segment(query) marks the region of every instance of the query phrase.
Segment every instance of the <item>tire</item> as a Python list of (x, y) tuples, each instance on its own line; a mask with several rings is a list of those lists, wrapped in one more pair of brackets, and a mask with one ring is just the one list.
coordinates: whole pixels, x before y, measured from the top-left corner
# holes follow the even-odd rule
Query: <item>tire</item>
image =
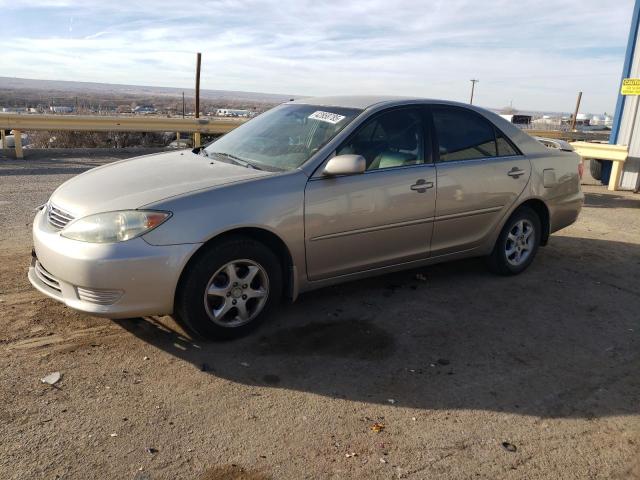
[(589, 162), (591, 176), (596, 180), (600, 181), (602, 178), (602, 162), (599, 160), (591, 159)]
[(234, 236), (213, 244), (197, 256), (188, 266), (182, 276), (176, 295), (174, 314), (176, 320), (198, 336), (214, 340), (222, 340), (238, 338), (251, 332), (273, 313), (282, 298), (283, 280), (282, 266), (277, 256), (266, 246), (248, 237)]
[(532, 262), (539, 248), (542, 230), (540, 219), (535, 211), (525, 206), (516, 210), (505, 224), (488, 259), (488, 263), (491, 270), (500, 275), (515, 275), (524, 271)]

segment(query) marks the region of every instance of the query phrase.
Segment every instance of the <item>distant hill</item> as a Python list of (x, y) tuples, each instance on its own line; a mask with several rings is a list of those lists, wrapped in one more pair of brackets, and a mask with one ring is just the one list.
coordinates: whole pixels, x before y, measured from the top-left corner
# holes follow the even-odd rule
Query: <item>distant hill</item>
[[(139, 103), (155, 103), (166, 104), (181, 97), (184, 91), (190, 109), (193, 102), (194, 88), (180, 88), (70, 81), (30, 79), (0, 76), (0, 107), (10, 105), (21, 106), (55, 102), (72, 105), (78, 96), (87, 97), (95, 103), (97, 102), (117, 104), (135, 101)], [(254, 92), (223, 90), (201, 89), (201, 100), (205, 103), (221, 106), (244, 108), (256, 105), (267, 107), (282, 103), (293, 98), (303, 98), (303, 95), (290, 95)], [(516, 113), (536, 117), (546, 114), (553, 116), (569, 115), (568, 112), (537, 111), (516, 109)], [(505, 107), (500, 109), (488, 107), (492, 111), (500, 114)], [(81, 99), (81, 103), (86, 103), (90, 100)]]
[[(183, 91), (191, 98), (194, 94), (193, 89), (115, 84), (88, 82), (28, 79), (11, 77), (0, 77), (0, 90), (14, 90), (23, 92), (28, 90), (64, 94), (96, 95), (101, 96), (107, 95), (173, 97), (181, 96)], [(208, 100), (243, 102), (252, 102), (270, 104), (280, 103), (299, 96), (253, 92), (219, 90), (201, 89), (201, 98)]]

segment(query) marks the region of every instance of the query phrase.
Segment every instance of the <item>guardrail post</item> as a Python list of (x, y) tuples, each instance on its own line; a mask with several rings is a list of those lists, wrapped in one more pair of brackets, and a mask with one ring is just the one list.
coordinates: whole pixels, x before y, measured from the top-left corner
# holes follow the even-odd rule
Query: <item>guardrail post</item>
[(16, 157), (18, 159), (24, 159), (22, 145), (21, 131), (17, 130), (13, 129), (15, 147)]
[(3, 127), (0, 131), (1, 148), (3, 149), (7, 148), (6, 143), (6, 136), (4, 128)]
[(612, 167), (610, 177), (608, 185), (608, 191), (616, 191), (620, 182), (621, 177), (623, 168), (623, 162), (617, 161), (612, 161)]
[(197, 148), (201, 146), (201, 136), (200, 132), (195, 132), (194, 135), (194, 148)]
[(181, 135), (180, 132), (176, 132), (176, 140), (180, 141), (179, 140), (181, 139)]

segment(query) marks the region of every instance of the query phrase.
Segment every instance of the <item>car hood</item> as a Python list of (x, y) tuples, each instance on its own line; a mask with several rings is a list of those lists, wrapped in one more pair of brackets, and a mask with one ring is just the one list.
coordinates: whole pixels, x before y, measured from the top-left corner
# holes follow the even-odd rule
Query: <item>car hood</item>
[(98, 167), (83, 173), (62, 184), (52, 195), (50, 202), (77, 218), (98, 212), (140, 208), (147, 204), (185, 193), (275, 174), (268, 172), (222, 162), (185, 150), (148, 155), (129, 159)]

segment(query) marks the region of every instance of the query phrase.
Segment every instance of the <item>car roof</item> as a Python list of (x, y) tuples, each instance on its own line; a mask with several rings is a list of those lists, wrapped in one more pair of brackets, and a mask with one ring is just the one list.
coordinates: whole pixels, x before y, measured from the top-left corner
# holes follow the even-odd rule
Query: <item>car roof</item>
[(470, 105), (457, 102), (417, 97), (402, 96), (374, 95), (346, 95), (344, 96), (306, 97), (291, 101), (288, 103), (299, 104), (339, 107), (347, 108), (366, 109), (375, 106), (386, 106), (401, 105), (409, 103), (433, 103), (468, 106)]
[(372, 108), (376, 110), (396, 106), (411, 104), (437, 104), (463, 107), (476, 112), (488, 119), (514, 142), (523, 153), (548, 153), (549, 149), (516, 126), (495, 113), (483, 108), (465, 103), (443, 100), (415, 97), (395, 96), (356, 95), (352, 96), (334, 96), (301, 98), (287, 103), (330, 107), (339, 107), (366, 110)]

